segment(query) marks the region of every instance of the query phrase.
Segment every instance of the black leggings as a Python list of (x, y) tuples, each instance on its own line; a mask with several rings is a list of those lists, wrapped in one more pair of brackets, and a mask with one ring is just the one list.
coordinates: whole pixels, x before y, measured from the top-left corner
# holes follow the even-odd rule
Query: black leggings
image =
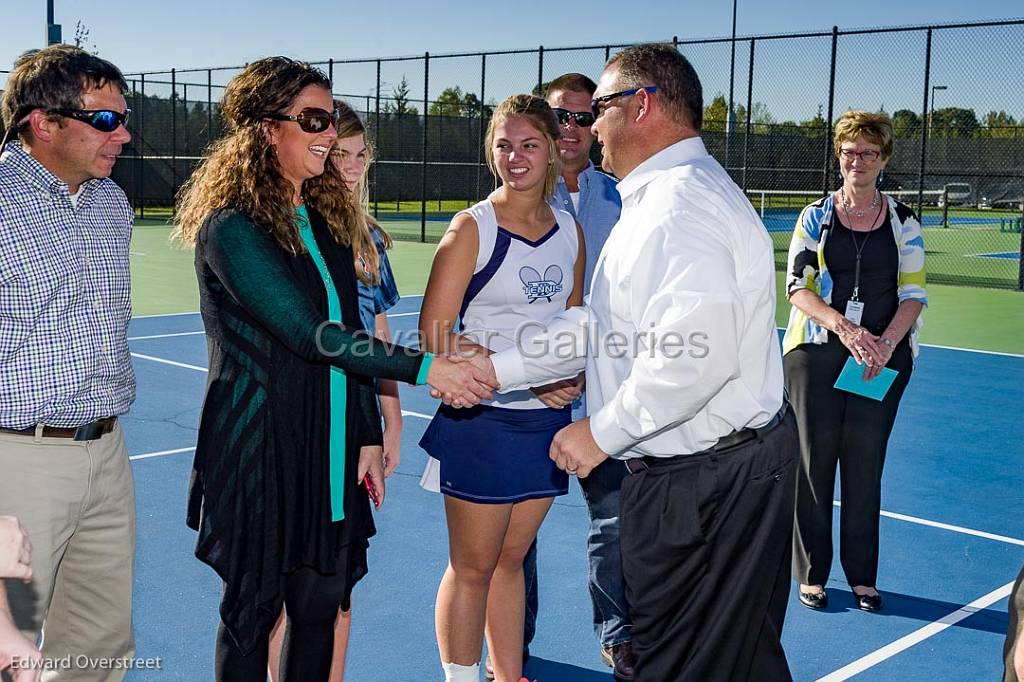
[[(344, 598), (347, 580), (343, 574), (325, 575), (305, 566), (285, 576), (283, 587), (288, 620), (281, 658), (282, 681), (327, 682), (330, 670), (334, 640), (334, 625)], [(255, 651), (244, 657), (221, 623), (217, 637), (215, 663), (215, 679), (219, 682), (264, 682), (267, 678), (269, 635), (263, 639)]]

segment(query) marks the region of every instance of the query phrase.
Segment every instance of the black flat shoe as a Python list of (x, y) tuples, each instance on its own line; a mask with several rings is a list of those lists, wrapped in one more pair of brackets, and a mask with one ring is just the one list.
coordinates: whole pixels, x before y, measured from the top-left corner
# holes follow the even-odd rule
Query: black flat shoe
[(882, 607), (882, 599), (880, 594), (872, 595), (862, 594), (864, 595), (855, 594), (856, 601), (858, 609), (870, 612), (879, 611)]
[(823, 590), (820, 592), (799, 592), (799, 602), (808, 608), (816, 610), (821, 610), (827, 608), (828, 604), (828, 594)]

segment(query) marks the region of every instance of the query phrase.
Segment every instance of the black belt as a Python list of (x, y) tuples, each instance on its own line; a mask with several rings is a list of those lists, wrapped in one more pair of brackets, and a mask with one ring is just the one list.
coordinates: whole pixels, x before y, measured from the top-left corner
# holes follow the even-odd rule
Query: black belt
[[(107, 417), (76, 427), (58, 427), (43, 425), (41, 437), (70, 438), (76, 441), (89, 441), (96, 440), (113, 430), (116, 424), (117, 417)], [(28, 436), (34, 437), (36, 433), (36, 426), (25, 429), (10, 429), (0, 427), (0, 433)]]
[(636, 473), (654, 467), (675, 464), (684, 459), (695, 456), (726, 451), (755, 439), (760, 439), (782, 423), (788, 411), (788, 401), (784, 400), (782, 406), (769, 422), (758, 428), (746, 428), (738, 430), (719, 439), (714, 446), (705, 450), (687, 455), (679, 455), (668, 457), (645, 456), (626, 459), (624, 463), (630, 473)]

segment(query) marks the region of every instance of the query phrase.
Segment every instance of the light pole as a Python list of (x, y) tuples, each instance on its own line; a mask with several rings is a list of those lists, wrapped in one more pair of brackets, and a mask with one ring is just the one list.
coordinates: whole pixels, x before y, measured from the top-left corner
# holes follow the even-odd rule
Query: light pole
[(932, 134), (932, 124), (934, 116), (934, 109), (935, 95), (936, 91), (944, 91), (948, 89), (948, 86), (940, 85), (935, 85), (931, 87), (931, 102), (928, 125), (928, 133), (930, 138)]
[(52, 45), (62, 43), (61, 25), (54, 23), (54, 0), (47, 0), (47, 16), (46, 39), (46, 45)]

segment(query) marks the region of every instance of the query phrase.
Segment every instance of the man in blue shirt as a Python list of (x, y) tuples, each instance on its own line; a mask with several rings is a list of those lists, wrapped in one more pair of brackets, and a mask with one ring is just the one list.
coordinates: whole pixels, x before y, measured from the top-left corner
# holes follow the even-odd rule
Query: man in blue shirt
[[(584, 232), (586, 247), (586, 269), (584, 295), (589, 295), (591, 278), (599, 255), (612, 228), (619, 218), (621, 203), (615, 179), (597, 170), (589, 158), (595, 138), (590, 128), (594, 120), (590, 102), (597, 85), (589, 78), (579, 73), (567, 73), (550, 82), (546, 99), (559, 119), (561, 136), (558, 141), (561, 160), (561, 173), (556, 186), (553, 203), (574, 216)], [(578, 479), (587, 504), (591, 521), (588, 540), (589, 586), (593, 604), (594, 627), (601, 646), (602, 659), (612, 667), (616, 679), (632, 680), (634, 660), (631, 643), (631, 623), (626, 601), (619, 545), (619, 501), (621, 484), (628, 471), (620, 463), (609, 460), (598, 467), (586, 479)], [(538, 599), (535, 542), (524, 562), (527, 600), (524, 639), (524, 646), (529, 644), (535, 632)], [(586, 416), (584, 396), (573, 404), (573, 418), (578, 419)]]

